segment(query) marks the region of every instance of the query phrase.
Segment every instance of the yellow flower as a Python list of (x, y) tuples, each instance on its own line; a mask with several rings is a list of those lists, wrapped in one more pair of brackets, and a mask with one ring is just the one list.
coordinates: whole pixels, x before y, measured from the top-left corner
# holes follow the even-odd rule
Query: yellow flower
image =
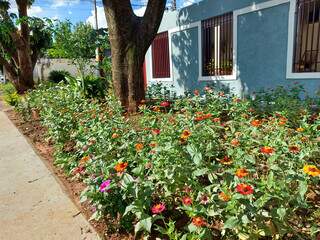
[(316, 177), (314, 176), (318, 176), (320, 175), (320, 171), (316, 166), (312, 165), (305, 165), (303, 169), (303, 170), (306, 174)]
[(300, 127), (295, 130), (298, 132), (303, 132), (304, 130), (304, 128)]

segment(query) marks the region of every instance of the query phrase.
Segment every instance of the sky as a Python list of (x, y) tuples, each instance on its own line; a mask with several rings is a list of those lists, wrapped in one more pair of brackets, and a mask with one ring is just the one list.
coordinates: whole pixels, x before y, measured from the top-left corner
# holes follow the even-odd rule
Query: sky
[[(30, 16), (45, 17), (53, 19), (64, 20), (69, 20), (74, 24), (81, 21), (91, 23), (89, 24), (94, 24), (93, 0), (35, 0), (35, 2), (32, 6), (28, 11)], [(145, 6), (148, 0), (131, 0), (132, 5), (136, 15), (141, 16), (143, 15), (145, 10)], [(98, 27), (106, 27), (107, 25), (105, 18), (104, 11), (102, 5), (102, 0), (97, 0), (98, 18)], [(201, 0), (177, 0), (178, 7), (182, 7), (187, 6)], [(10, 0), (12, 11), (16, 13), (16, 7), (15, 0)], [(168, 4), (170, 4), (171, 0), (168, 0)]]

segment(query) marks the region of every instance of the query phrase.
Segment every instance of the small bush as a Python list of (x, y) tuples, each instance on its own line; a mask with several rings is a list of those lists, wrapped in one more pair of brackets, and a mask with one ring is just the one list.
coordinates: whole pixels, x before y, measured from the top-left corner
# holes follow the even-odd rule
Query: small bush
[(21, 98), (18, 94), (13, 84), (9, 83), (2, 85), (0, 89), (3, 93), (4, 99), (5, 102), (11, 106), (17, 106), (19, 103), (21, 99)]
[(54, 70), (50, 72), (48, 79), (49, 82), (55, 83), (66, 82), (66, 77), (69, 77), (70, 75), (70, 73), (66, 71), (62, 70)]

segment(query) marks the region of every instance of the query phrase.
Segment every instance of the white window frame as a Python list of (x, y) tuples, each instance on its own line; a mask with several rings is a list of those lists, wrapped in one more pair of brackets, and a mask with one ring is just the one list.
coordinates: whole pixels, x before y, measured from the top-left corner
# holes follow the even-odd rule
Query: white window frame
[[(202, 46), (202, 28), (201, 21), (199, 21), (198, 32), (198, 37), (199, 51), (198, 55), (199, 63), (199, 76), (198, 80), (199, 82), (204, 81), (224, 81), (237, 80), (237, 65), (236, 60), (237, 62), (236, 55), (236, 38), (235, 34), (237, 23), (234, 12), (233, 13), (233, 44), (233, 67), (232, 74), (230, 75), (223, 75), (207, 76), (203, 76), (203, 69)], [(215, 59), (217, 59), (217, 61), (215, 61), (215, 67), (219, 67), (220, 56), (219, 52), (220, 48), (220, 26), (216, 26), (215, 29), (215, 40), (217, 48), (215, 48)]]
[(286, 73), (287, 79), (320, 79), (320, 72), (313, 72), (307, 73), (309, 72), (303, 72), (299, 73), (293, 72), (294, 51), (295, 49), (295, 34), (296, 19), (295, 15), (296, 9), (296, 0), (289, 0), (290, 2), (289, 21), (289, 27), (288, 31), (289, 37), (288, 35), (287, 62), (287, 68)]

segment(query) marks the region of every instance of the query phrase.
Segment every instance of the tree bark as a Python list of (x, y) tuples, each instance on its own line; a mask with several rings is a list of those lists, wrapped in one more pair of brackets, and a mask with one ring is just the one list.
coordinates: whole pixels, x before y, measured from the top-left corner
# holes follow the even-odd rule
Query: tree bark
[(160, 25), (165, 8), (166, 0), (149, 0), (145, 14), (142, 18), (135, 15), (131, 6), (130, 0), (103, 0), (104, 7), (109, 29), (109, 34), (112, 57), (112, 66), (113, 84), (115, 93), (121, 102), (122, 106), (126, 108), (130, 112), (135, 112), (139, 103), (145, 98), (145, 93), (142, 69), (145, 55), (155, 36)]

